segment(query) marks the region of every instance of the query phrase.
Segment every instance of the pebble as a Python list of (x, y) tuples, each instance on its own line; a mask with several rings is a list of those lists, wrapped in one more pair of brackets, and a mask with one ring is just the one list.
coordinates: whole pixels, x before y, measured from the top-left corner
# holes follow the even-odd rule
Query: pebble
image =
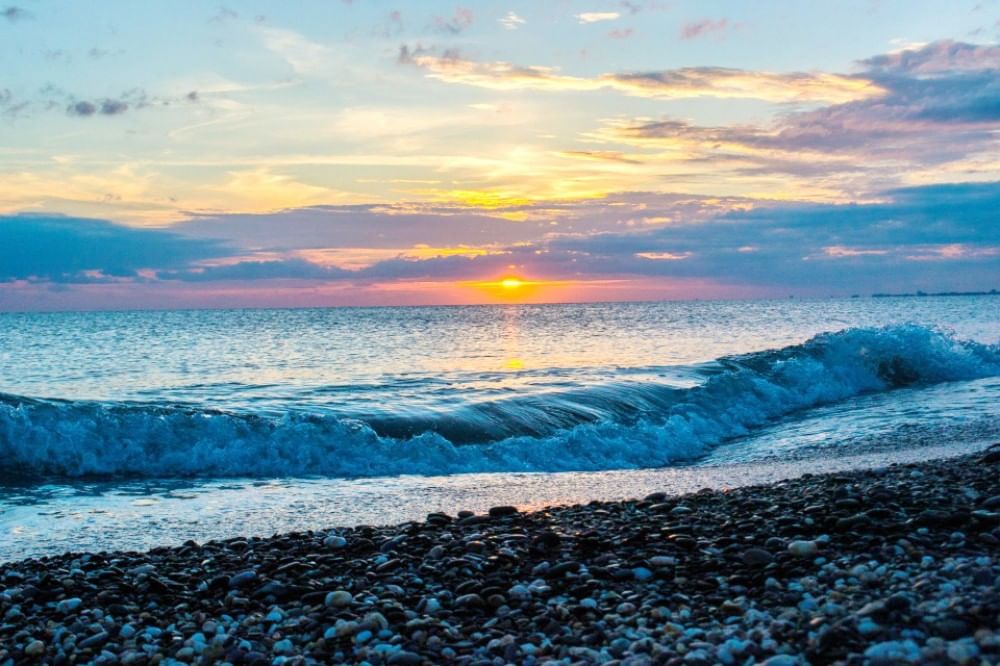
[(653, 572), (649, 569), (645, 567), (637, 567), (632, 570), (633, 575), (637, 581), (645, 581), (653, 577)]
[(236, 588), (245, 587), (255, 583), (258, 579), (257, 571), (249, 570), (247, 571), (243, 571), (234, 575), (229, 578), (228, 584), (230, 588)]
[(340, 608), (348, 606), (354, 602), (354, 597), (351, 593), (344, 590), (338, 590), (330, 592), (326, 595), (324, 603), (326, 607)]
[(455, 601), (455, 605), (459, 607), (476, 608), (484, 607), (485, 603), (479, 594), (471, 593), (458, 597)]
[(802, 663), (798, 658), (791, 655), (776, 655), (767, 659), (763, 662), (763, 666), (798, 666)]
[(391, 655), (388, 660), (388, 664), (391, 666), (417, 666), (423, 663), (423, 658), (418, 654), (412, 652), (400, 651)]
[(511, 587), (508, 591), (508, 595), (511, 599), (518, 600), (526, 600), (531, 598), (531, 592), (529, 588), (523, 585), (519, 584)]
[(69, 613), (81, 606), (82, 602), (80, 598), (71, 598), (60, 601), (57, 605), (57, 610), (62, 613)]
[(903, 663), (919, 663), (922, 657), (920, 649), (914, 641), (909, 639), (904, 641), (888, 641), (875, 644), (865, 650), (864, 656), (876, 665), (888, 665)]
[(749, 548), (743, 552), (742, 557), (743, 561), (750, 567), (759, 568), (764, 567), (771, 563), (774, 559), (770, 552), (766, 550), (758, 548)]
[(975, 642), (969, 641), (955, 641), (948, 646), (947, 655), (951, 660), (960, 664), (968, 664), (974, 662), (981, 652)]
[(797, 557), (814, 557), (818, 552), (818, 546), (815, 541), (807, 540), (796, 540), (788, 544), (788, 552)]
[(325, 538), (323, 542), (324, 546), (334, 549), (340, 549), (346, 547), (348, 542), (344, 537), (337, 535), (330, 535)]
[(495, 507), (486, 514), (429, 514), (426, 521), (391, 527), (370, 526), (161, 548), (145, 553), (74, 554), (0, 565), (0, 661), (45, 660), (52, 663), (139, 664), (215, 663), (308, 665), (318, 663), (419, 664), (709, 664), (742, 665), (950, 663), (975, 665), (1000, 663), (999, 524), (984, 514), (1000, 509), (1000, 470), (980, 457), (793, 479), (772, 486), (701, 492), (679, 499), (657, 492), (645, 501), (595, 503), (526, 513), (511, 507)]
[(109, 636), (106, 632), (101, 631), (77, 643), (80, 648), (85, 649), (102, 645), (108, 640)]

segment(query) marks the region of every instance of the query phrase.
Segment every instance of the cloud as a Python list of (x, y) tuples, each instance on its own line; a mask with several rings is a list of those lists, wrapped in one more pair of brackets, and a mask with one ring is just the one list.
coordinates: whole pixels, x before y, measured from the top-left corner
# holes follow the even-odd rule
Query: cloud
[(0, 217), (0, 282), (19, 280), (63, 282), (91, 282), (104, 279), (136, 278), (143, 269), (172, 268), (228, 253), (224, 245), (215, 240), (185, 238), (171, 231), (131, 228), (101, 220), (73, 218), (48, 215), (19, 215)]
[(456, 51), (440, 56), (403, 45), (400, 50), (399, 62), (424, 69), (430, 77), (447, 82), (500, 90), (531, 89), (553, 91), (588, 91), (611, 89), (633, 96), (661, 99), (676, 99), (702, 97), (761, 99), (776, 102), (841, 102), (878, 96), (883, 90), (865, 78), (824, 73), (781, 73), (759, 72), (717, 67), (695, 67), (651, 72), (606, 74), (591, 78), (565, 75), (550, 67), (534, 66), (520, 66), (504, 62), (478, 62), (464, 58)]
[(894, 189), (882, 193), (887, 201), (875, 204), (762, 206), (730, 212), (702, 222), (668, 224), (639, 232), (555, 237), (545, 245), (554, 264), (572, 257), (580, 274), (635, 274), (717, 279), (724, 283), (754, 284), (776, 289), (799, 288), (816, 293), (842, 293), (847, 291), (985, 289), (997, 287), (997, 262), (1000, 258), (1000, 227), (996, 224), (995, 211), (1000, 209), (1000, 182), (977, 184), (953, 184)]
[[(426, 45), (418, 43), (413, 46), (406, 44), (401, 44), (398, 50), (396, 62), (401, 65), (412, 65), (419, 66), (420, 61), (425, 58), (431, 58), (438, 59), (436, 47)], [(452, 49), (444, 52), (440, 59), (456, 59), (460, 58), (458, 49)]]
[(29, 102), (25, 100), (18, 100), (10, 90), (6, 88), (0, 88), (0, 111), (4, 116), (11, 117), (16, 117), (27, 110), (30, 106)]
[(621, 16), (619, 12), (583, 12), (575, 15), (579, 23), (586, 24), (616, 20)]
[(239, 19), (239, 13), (225, 6), (220, 6), (218, 10), (209, 20), (210, 23), (226, 23), (231, 21), (235, 21)]
[[(449, 282), (486, 279), (512, 270), (538, 278), (570, 280), (661, 278), (764, 289), (764, 293), (848, 293), (858, 291), (986, 289), (996, 287), (1000, 240), (994, 212), (1000, 209), (1000, 182), (900, 188), (882, 192), (882, 203), (845, 205), (781, 204), (657, 194), (625, 193), (600, 201), (568, 202), (557, 207), (564, 224), (506, 222), (495, 217), (458, 214), (446, 206), (420, 214), (406, 213), (401, 207), (351, 206), (310, 208), (270, 215), (228, 215), (189, 222), (170, 230), (134, 229), (102, 221), (42, 216), (17, 216), (0, 219), (0, 280), (59, 283), (223, 283), (251, 291), (274, 280), (304, 288), (321, 283), (365, 284), (418, 280)], [(412, 241), (436, 237), (456, 243), (459, 237), (472, 241), (469, 245), (435, 248)], [(372, 260), (344, 265), (343, 257), (367, 252)], [(411, 251), (396, 250), (409, 242)]]
[(105, 99), (96, 103), (88, 101), (79, 101), (67, 107), (67, 113), (74, 116), (86, 117), (98, 114), (106, 116), (110, 116), (119, 115), (126, 112), (129, 108), (128, 102), (118, 99)]
[(521, 17), (511, 10), (505, 16), (497, 20), (506, 30), (515, 30), (522, 25), (526, 24), (526, 20)]
[(411, 48), (402, 45), (398, 62), (418, 67), (429, 72), (429, 77), (452, 83), (458, 83), (499, 90), (533, 89), (552, 90), (596, 90), (605, 86), (596, 80), (560, 75), (553, 68), (527, 66), (523, 67), (503, 62), (481, 63), (463, 58), (456, 50), (439, 56), (420, 51), (420, 47)]
[(645, 0), (642, 2), (638, 2), (631, 0), (620, 0), (618, 4), (630, 14), (634, 15), (646, 10), (653, 11), (668, 11), (671, 7), (671, 3), (658, 0)]
[(67, 106), (67, 114), (75, 116), (86, 117), (94, 115), (98, 109), (97, 105), (88, 101), (80, 101)]
[(693, 253), (689, 252), (676, 253), (672, 252), (640, 252), (635, 254), (636, 257), (652, 260), (663, 261), (681, 261), (690, 258)]
[(189, 282), (235, 281), (251, 281), (281, 279), (308, 280), (335, 280), (347, 277), (357, 277), (356, 273), (335, 267), (323, 266), (298, 258), (257, 261), (241, 261), (229, 264), (191, 268), (183, 270), (161, 271), (157, 273), (157, 278), (163, 280), (175, 280)]
[(608, 32), (608, 36), (613, 39), (627, 39), (633, 36), (634, 32), (635, 32), (633, 28), (629, 28), (625, 29), (615, 29)]
[[(676, 99), (702, 97), (758, 99), (778, 103), (824, 103), (840, 105), (816, 112), (816, 116), (852, 110), (848, 104), (874, 109), (887, 105), (910, 104), (910, 117), (963, 116), (971, 120), (995, 117), (1000, 111), (1000, 95), (996, 95), (1000, 56), (1000, 47), (971, 45), (946, 41), (927, 45), (919, 49), (878, 56), (862, 62), (865, 71), (853, 74), (818, 72), (767, 72), (718, 67), (692, 67), (644, 72), (605, 73), (594, 77), (581, 77), (563, 74), (553, 67), (518, 65), (501, 61), (481, 62), (462, 57), (456, 50), (438, 56), (429, 49), (401, 45), (399, 62), (424, 69), (430, 77), (446, 82), (499, 90), (591, 91), (609, 89), (633, 96), (660, 99)], [(694, 24), (689, 33), (692, 37), (729, 25), (723, 21)], [(915, 105), (908, 103), (917, 98), (935, 102), (917, 113)], [(813, 120), (805, 114), (797, 118), (808, 124)]]
[(670, 99), (698, 97), (737, 98), (758, 99), (781, 103), (794, 102), (840, 102), (877, 97), (883, 93), (881, 88), (865, 78), (818, 72), (802, 72), (780, 73), (753, 71), (716, 67), (691, 67), (672, 70), (605, 75), (600, 79), (609, 86), (634, 96)]
[(283, 60), (297, 75), (328, 74), (334, 51), (328, 46), (311, 40), (296, 31), (281, 28), (269, 27), (258, 25), (253, 29), (260, 35), (264, 47)]
[(474, 21), (474, 15), (471, 9), (464, 7), (457, 7), (452, 17), (434, 16), (432, 24), (432, 28), (436, 31), (444, 34), (457, 35), (461, 33), (473, 25)]
[(174, 231), (187, 237), (200, 240), (224, 238), (247, 251), (260, 248), (282, 252), (316, 248), (352, 248), (393, 249), (411, 247), (421, 244), (481, 246), (485, 244), (507, 245), (538, 240), (551, 230), (550, 219), (543, 215), (541, 220), (512, 223), (501, 217), (503, 213), (524, 208), (499, 209), (493, 215), (459, 206), (425, 204), (418, 206), (400, 204), (395, 206), (371, 205), (318, 206), (291, 210), (274, 214), (201, 216), (175, 226)]
[(579, 150), (577, 151), (563, 151), (561, 154), (568, 157), (592, 160), (617, 162), (629, 164), (637, 164), (641, 163), (639, 160), (633, 159), (618, 151), (587, 151)]
[[(454, 242), (496, 241), (492, 252), (438, 252), (378, 259), (359, 269), (341, 273), (312, 269), (301, 264), (247, 266), (236, 269), (262, 274), (357, 280), (428, 279), (481, 279), (515, 264), (529, 274), (567, 279), (614, 276), (674, 276), (780, 288), (792, 284), (814, 292), (829, 288), (881, 290), (888, 281), (905, 289), (907, 281), (932, 289), (937, 282), (953, 289), (991, 286), (1000, 250), (1000, 230), (995, 223), (995, 210), (1000, 209), (1000, 183), (939, 185), (883, 191), (884, 203), (842, 205), (784, 204), (652, 194), (624, 194), (594, 202), (568, 202), (560, 206), (563, 224), (553, 227), (545, 223), (508, 223), (486, 216), (452, 215), (444, 208), (417, 215), (372, 206), (308, 209), (271, 216), (226, 216), (189, 223), (178, 230), (186, 235), (231, 238), (230, 243), (288, 251), (311, 244), (349, 247), (398, 246), (434, 238)], [(206, 279), (223, 273), (210, 273), (190, 279)]]
[(70, 117), (85, 118), (96, 116), (119, 116), (131, 111), (155, 107), (165, 107), (181, 101), (190, 102), (198, 102), (198, 93), (193, 91), (181, 97), (159, 96), (151, 96), (143, 88), (133, 88), (113, 97), (82, 97), (49, 83), (41, 89), (38, 94), (28, 99), (22, 99), (15, 105), (8, 91), (0, 89), (0, 106), (7, 115), (27, 115), (63, 109)]
[(726, 31), (730, 25), (727, 19), (712, 20), (707, 18), (699, 21), (687, 23), (680, 29), (680, 37), (685, 40), (693, 39), (713, 33), (717, 33)]
[(996, 228), (993, 212), (1000, 203), (1000, 183), (899, 189), (885, 192), (886, 203), (862, 205), (773, 205), (726, 213), (700, 222), (680, 220), (636, 231), (589, 234), (555, 234), (534, 244), (508, 247), (506, 253), (472, 258), (457, 256), (421, 260), (399, 259), (379, 262), (358, 273), (360, 279), (410, 279), (466, 280), (501, 274), (514, 266), (524, 275), (570, 280), (664, 278), (763, 289), (763, 293), (842, 294), (857, 292), (931, 290), (977, 290), (997, 287), (997, 262), (1000, 258), (1000, 229)]
[(32, 17), (31, 14), (22, 8), (17, 6), (8, 6), (1, 10), (0, 11), (0, 15), (9, 22), (13, 23), (22, 20)]
[(402, 12), (398, 10), (393, 10), (388, 13), (383, 21), (373, 29), (373, 33), (379, 37), (386, 39), (404, 32), (404, 24)]
[(1000, 69), (993, 66), (1000, 49), (945, 41), (863, 61), (866, 70), (857, 75), (857, 80), (868, 80), (881, 91), (882, 95), (837, 103), (815, 109), (784, 114), (769, 126), (701, 126), (673, 119), (616, 122), (597, 135), (605, 140), (677, 152), (689, 160), (740, 163), (744, 171), (762, 173), (780, 172), (817, 175), (847, 171), (863, 171), (881, 162), (906, 163), (919, 168), (942, 164), (989, 152), (997, 143), (996, 133), (1000, 128)]
[(1000, 45), (977, 45), (949, 40), (942, 40), (928, 44), (922, 44), (914, 47), (875, 56), (861, 61), (861, 65), (868, 71), (883, 74), (931, 75), (950, 74), (965, 71), (983, 71), (1000, 69)]

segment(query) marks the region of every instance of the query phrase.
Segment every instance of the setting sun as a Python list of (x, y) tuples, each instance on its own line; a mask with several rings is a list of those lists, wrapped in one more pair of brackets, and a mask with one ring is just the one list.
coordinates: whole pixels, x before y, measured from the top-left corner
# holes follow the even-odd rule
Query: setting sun
[(531, 279), (509, 274), (492, 280), (472, 281), (460, 283), (462, 286), (474, 288), (481, 294), (486, 295), (486, 302), (493, 302), (511, 303), (538, 302), (542, 297), (551, 295), (549, 291), (551, 287), (564, 286), (569, 283), (558, 281)]

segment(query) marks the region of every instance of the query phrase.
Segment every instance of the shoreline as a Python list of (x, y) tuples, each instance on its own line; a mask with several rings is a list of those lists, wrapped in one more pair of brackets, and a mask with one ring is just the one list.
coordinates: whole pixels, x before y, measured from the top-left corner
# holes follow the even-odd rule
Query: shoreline
[[(0, 563), (80, 551), (139, 551), (175, 546), (188, 538), (201, 542), (303, 531), (330, 526), (370, 525), (387, 526), (423, 519), (428, 513), (467, 510), (484, 513), (494, 505), (513, 505), (524, 511), (595, 501), (618, 502), (658, 492), (682, 496), (708, 487), (720, 491), (751, 485), (767, 485), (809, 474), (835, 473), (972, 454), (987, 447), (992, 440), (976, 438), (947, 443), (803, 459), (725, 460), (718, 463), (685, 465), (657, 468), (572, 472), (483, 473), (430, 477), (412, 475), (350, 479), (221, 479), (135, 480), (46, 485), (42, 494), (33, 497), (31, 488), (10, 488), (9, 502), (0, 518)], [(0, 487), (0, 502), (7, 500)]]
[(169, 659), (193, 663), (409, 663), (766, 663), (776, 666), (804, 663), (998, 663), (1000, 652), (1000, 444), (985, 451), (954, 458), (803, 477), (764, 485), (675, 496), (658, 493), (637, 501), (596, 502), (523, 513), (512, 507), (495, 507), (487, 514), (431, 515), (424, 521), (386, 527), (360, 527), (221, 541), (136, 552), (72, 554), (0, 564), (0, 663), (90, 661), (156, 663)]

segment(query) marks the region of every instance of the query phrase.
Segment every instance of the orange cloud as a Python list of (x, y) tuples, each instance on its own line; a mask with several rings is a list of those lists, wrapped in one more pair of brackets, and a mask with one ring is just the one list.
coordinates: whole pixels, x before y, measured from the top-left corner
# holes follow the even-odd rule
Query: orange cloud
[(520, 66), (505, 62), (481, 62), (465, 59), (454, 53), (441, 56), (404, 50), (399, 61), (425, 69), (429, 77), (448, 82), (499, 90), (588, 91), (610, 89), (632, 96), (662, 99), (676, 99), (702, 97), (759, 99), (778, 103), (799, 102), (818, 102), (841, 103), (879, 96), (886, 92), (871, 80), (861, 77), (819, 72), (774, 73), (715, 67), (693, 67), (651, 72), (606, 74), (591, 78), (560, 74), (556, 68), (537, 66)]

